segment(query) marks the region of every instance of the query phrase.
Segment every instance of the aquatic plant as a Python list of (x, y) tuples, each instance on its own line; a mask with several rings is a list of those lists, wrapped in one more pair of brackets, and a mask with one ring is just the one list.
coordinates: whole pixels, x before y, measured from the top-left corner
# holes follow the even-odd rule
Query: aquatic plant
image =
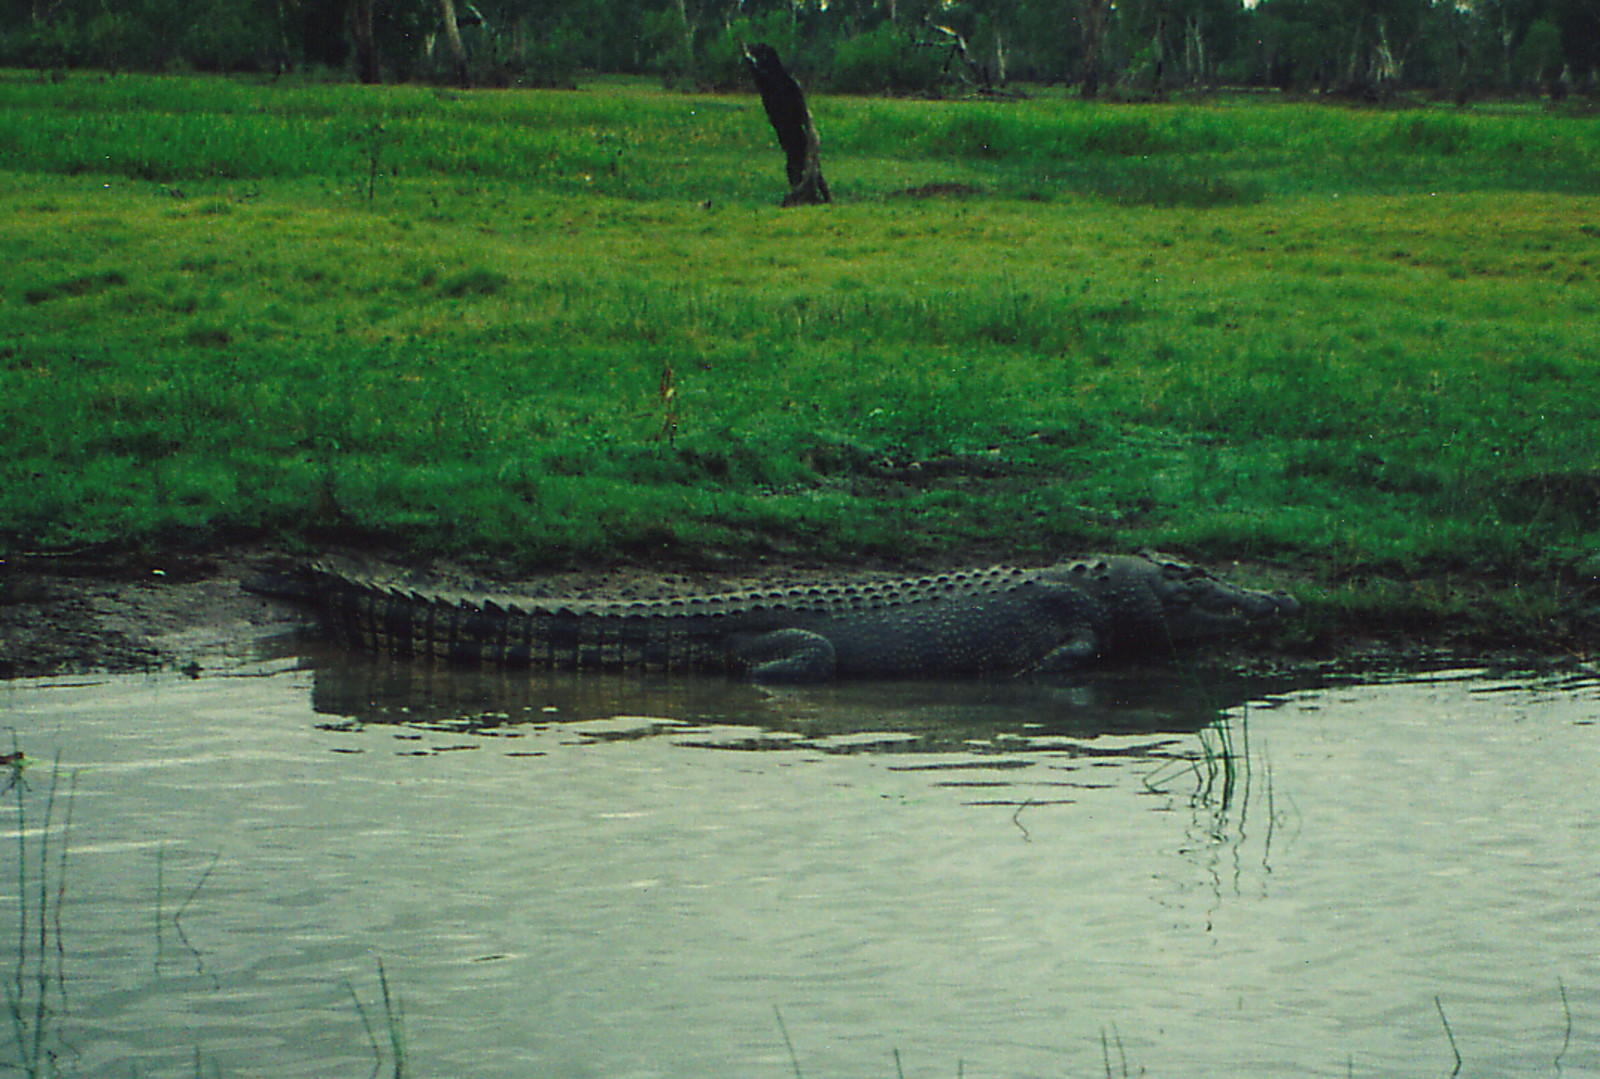
[[(402, 1002), (397, 990), (391, 990), (384, 962), (380, 958), (377, 963), (384, 1032), (386, 1036), (390, 1079), (405, 1079), (407, 1056)], [(380, 1044), (376, 1026), (354, 985), (347, 979), (346, 986), (354, 1003), (374, 1056), (372, 1079), (377, 1079), (384, 1066), (384, 1049)]]
[[(1106, 1030), (1103, 1026), (1100, 1035), (1103, 1062), (1106, 1079), (1117, 1079), (1117, 1075), (1120, 1074), (1120, 1079), (1129, 1079), (1130, 1073), (1126, 1050), (1118, 1030), (1114, 1024), (1111, 1029), (1111, 1038), (1109, 1042)], [(1120, 1066), (1119, 1074), (1113, 1071), (1110, 1045), (1114, 1041)]]
[(1454, 1033), (1444, 1009), (1440, 996), (1434, 995), (1434, 1002), (1445, 1031), (1454, 1059), (1453, 1070), (1449, 1073), (1450, 1079), (1454, 1079), (1460, 1073), (1463, 1061), (1457, 1045)]
[[(15, 892), (16, 914), (16, 957), (10, 977), (5, 981), (5, 999), (16, 1069), (29, 1079), (58, 1074), (66, 1048), (56, 1023), (65, 1010), (65, 961), (61, 917), (64, 899), (76, 776), (69, 777), (62, 820), (55, 820), (62, 779), (59, 753), (53, 760), (48, 784), (42, 794), (42, 814), (36, 825), (29, 821), (29, 804), (35, 795), (23, 772), (32, 762), (13, 741), (13, 749), (0, 763), (7, 770), (5, 792), (14, 794), (17, 885)], [(37, 849), (31, 849), (30, 834), (37, 834)]]

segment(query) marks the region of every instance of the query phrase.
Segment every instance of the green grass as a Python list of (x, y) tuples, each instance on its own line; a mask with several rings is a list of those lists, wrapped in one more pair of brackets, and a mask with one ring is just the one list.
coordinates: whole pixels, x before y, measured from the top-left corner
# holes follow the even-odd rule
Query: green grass
[(0, 187), (0, 551), (271, 537), (295, 546), (358, 535), (432, 552), (504, 556), (520, 562), (772, 552), (816, 557), (964, 558), (1152, 545), (1301, 574), (1314, 601), (1313, 636), (1360, 626), (1469, 626), (1485, 639), (1582, 645), (1600, 605), (1600, 125), (1538, 111), (1362, 111), (1268, 102), (1095, 107), (1050, 96), (1008, 105), (820, 98), (815, 104), (835, 206), (781, 212), (782, 164), (755, 99), (680, 96), (619, 82), (575, 92), (455, 94), (414, 87), (272, 86), (198, 78), (72, 78), (58, 84), (0, 73), (0, 136), (11, 148)]

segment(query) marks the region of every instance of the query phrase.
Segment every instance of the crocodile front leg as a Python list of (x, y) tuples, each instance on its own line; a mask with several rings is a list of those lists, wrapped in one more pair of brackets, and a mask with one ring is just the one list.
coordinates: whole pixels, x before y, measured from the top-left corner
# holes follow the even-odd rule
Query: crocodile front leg
[(1039, 660), (1027, 673), (1063, 673), (1075, 670), (1096, 658), (1100, 650), (1100, 637), (1092, 628), (1082, 628)]
[(812, 631), (791, 628), (758, 634), (738, 635), (729, 640), (729, 652), (746, 668), (746, 672), (753, 681), (770, 682), (812, 682), (830, 680), (836, 672), (836, 654), (833, 644), (825, 637)]

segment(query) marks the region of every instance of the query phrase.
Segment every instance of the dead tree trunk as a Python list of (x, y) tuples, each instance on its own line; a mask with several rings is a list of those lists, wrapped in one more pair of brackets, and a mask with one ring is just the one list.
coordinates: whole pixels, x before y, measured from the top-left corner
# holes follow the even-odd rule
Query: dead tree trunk
[(765, 111), (786, 156), (786, 169), (790, 190), (781, 205), (786, 206), (830, 203), (831, 195), (821, 171), (819, 156), (820, 141), (809, 114), (801, 88), (783, 66), (775, 50), (764, 43), (746, 47), (745, 54), (761, 97)]
[[(973, 57), (965, 37), (951, 27), (934, 23), (930, 17), (924, 22), (930, 29), (945, 36), (951, 52), (944, 65), (944, 73), (948, 75), (953, 61), (959, 60), (966, 74), (957, 76), (977, 93), (987, 95), (994, 93), (994, 84), (989, 70)], [(998, 44), (996, 55), (1000, 55)]]

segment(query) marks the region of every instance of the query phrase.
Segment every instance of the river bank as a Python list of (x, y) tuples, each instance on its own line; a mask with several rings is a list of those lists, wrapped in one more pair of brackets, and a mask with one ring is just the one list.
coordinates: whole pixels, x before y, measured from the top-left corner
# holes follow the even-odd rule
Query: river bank
[(597, 84), (576, 92), (440, 94), (429, 88), (274, 85), (194, 76), (48, 80), (0, 71), (0, 98), (16, 149), (0, 180), (0, 544), (12, 671), (185, 661), (135, 609), (173, 602), (175, 581), (216, 579), (181, 626), (236, 625), (232, 563), (343, 546), (374, 550), (408, 566), (540, 584), (552, 569), (615, 578), (893, 572), (1152, 548), (1297, 592), (1308, 611), (1271, 646), (1318, 656), (1381, 647), (1585, 656), (1600, 638), (1600, 370), (1593, 346), (1600, 329), (1600, 124), (1542, 107), (1368, 110), (1239, 99), (1102, 108), (1047, 95), (1010, 104), (818, 97), (834, 205), (784, 211), (778, 154), (753, 96), (672, 94), (637, 84)]
[[(0, 563), (0, 679), (146, 670), (222, 671), (266, 650), (287, 648), (292, 634), (317, 634), (314, 612), (245, 591), (241, 581), (294, 566), (297, 558), (278, 548), (259, 544), (210, 549), (131, 553), (99, 552), (11, 558)], [(1498, 631), (1488, 617), (1455, 621), (1410, 605), (1344, 611), (1328, 601), (1328, 586), (1308, 575), (1260, 565), (1210, 565), (1220, 575), (1258, 585), (1288, 588), (1308, 605), (1304, 615), (1264, 633), (1206, 650), (1207, 657), (1243, 669), (1379, 670), (1465, 664), (1523, 668), (1545, 667), (1589, 660), (1582, 633), (1593, 633), (1593, 623), (1508, 622)], [(897, 567), (882, 562), (847, 565), (793, 559), (733, 560), (567, 567), (536, 574), (509, 572), (508, 567), (411, 558), (392, 552), (366, 552), (432, 580), (461, 583), (489, 580), (497, 587), (532, 595), (644, 597), (943, 569), (982, 561), (927, 563)], [(1470, 606), (1472, 591), (1460, 581), (1426, 583), (1435, 590), (1450, 587)], [(1480, 602), (1487, 604), (1498, 590), (1478, 581)]]

